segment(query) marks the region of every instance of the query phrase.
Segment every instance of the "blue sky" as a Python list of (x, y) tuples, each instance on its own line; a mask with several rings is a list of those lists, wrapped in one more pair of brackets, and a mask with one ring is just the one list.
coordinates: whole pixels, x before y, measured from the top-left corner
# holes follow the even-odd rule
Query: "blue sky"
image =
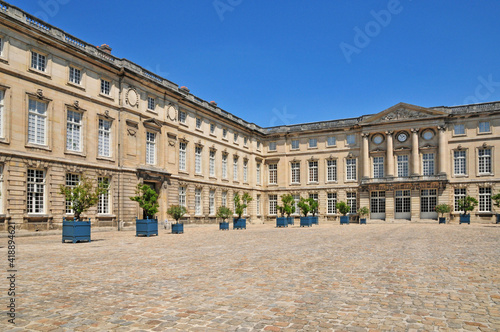
[(208, 101), (215, 100), (220, 107), (246, 120), (264, 127), (276, 125), (319, 121), (351, 117), (379, 112), (399, 102), (404, 102), (428, 107), (500, 100), (500, 0), (445, 0), (441, 1), (415, 0), (338, 0), (332, 1), (278, 0), (274, 1), (252, 0), (184, 0), (106, 1), (48, 0), (32, 1), (10, 0), (10, 3), (91, 44), (110, 44), (115, 56), (128, 59), (178, 84), (187, 86), (193, 94)]

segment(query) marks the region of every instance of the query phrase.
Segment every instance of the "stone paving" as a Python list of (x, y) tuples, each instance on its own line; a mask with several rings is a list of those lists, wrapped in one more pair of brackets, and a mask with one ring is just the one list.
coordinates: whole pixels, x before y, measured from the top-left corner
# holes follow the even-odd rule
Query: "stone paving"
[[(2, 315), (0, 330), (5, 331), (331, 331), (434, 331), (438, 330), (469, 331), (500, 331), (500, 228), (493, 225), (382, 224), (374, 225), (324, 225), (308, 228), (291, 227), (279, 230), (271, 225), (250, 225), (243, 231), (218, 231), (216, 225), (186, 226), (184, 235), (172, 235), (161, 229), (159, 237), (137, 238), (132, 231), (94, 233), (92, 243), (61, 244), (61, 236), (16, 237), (17, 270), (16, 289), (17, 314), (15, 327), (7, 322), (6, 309), (8, 280), (4, 277), (1, 286)], [(2, 238), (0, 243), (3, 271), (7, 275), (7, 239)]]

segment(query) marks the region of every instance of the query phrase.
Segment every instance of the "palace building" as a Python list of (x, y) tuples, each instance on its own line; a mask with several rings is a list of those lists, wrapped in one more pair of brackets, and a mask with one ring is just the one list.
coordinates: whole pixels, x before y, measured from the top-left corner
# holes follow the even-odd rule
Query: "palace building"
[(194, 96), (187, 87), (181, 87), (127, 60), (112, 56), (110, 46), (95, 47), (0, 0), (0, 220), (18, 224), (20, 228), (41, 230), (60, 228), (63, 217), (72, 217), (72, 210), (59, 191), (60, 185), (76, 185), (83, 175), (108, 185), (108, 191), (100, 197), (98, 205), (86, 213), (95, 226), (117, 226), (119, 221), (130, 225), (143, 215), (136, 202), (130, 200), (138, 183), (147, 183), (156, 189), (160, 198), (159, 220), (167, 219), (166, 209), (173, 204), (186, 205), (188, 212), (186, 222), (199, 223), (216, 222), (215, 211), (222, 204), (232, 208), (234, 194), (248, 192), (253, 198), (245, 214), (252, 223), (268, 222), (275, 219), (282, 194), (291, 193), (297, 202), (302, 196), (318, 199), (320, 221), (339, 222), (335, 202), (346, 201), (354, 212), (363, 205), (370, 208), (369, 220), (384, 222), (407, 220), (414, 222), (437, 218), (434, 206), (445, 203), (455, 207), (452, 220), (456, 220), (459, 213), (456, 202), (467, 195), (475, 197), (480, 204), (472, 214), (472, 222), (494, 222), (494, 211), (491, 196), (500, 191), (500, 161), (496, 148), (500, 148), (500, 102), (446, 107), (423, 107), (402, 103), (355, 118), (264, 128), (239, 118), (212, 103)]

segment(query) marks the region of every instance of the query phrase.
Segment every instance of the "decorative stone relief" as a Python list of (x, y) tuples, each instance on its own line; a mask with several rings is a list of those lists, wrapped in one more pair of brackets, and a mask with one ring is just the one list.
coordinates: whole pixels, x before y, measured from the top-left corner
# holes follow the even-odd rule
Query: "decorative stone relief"
[(132, 87), (128, 89), (126, 93), (126, 102), (132, 107), (138, 107), (139, 101), (139, 96), (136, 89)]
[(425, 113), (403, 109), (399, 109), (397, 110), (392, 112), (388, 114), (381, 118), (381, 121), (389, 121), (406, 119), (410, 119), (423, 118), (430, 117), (430, 115)]

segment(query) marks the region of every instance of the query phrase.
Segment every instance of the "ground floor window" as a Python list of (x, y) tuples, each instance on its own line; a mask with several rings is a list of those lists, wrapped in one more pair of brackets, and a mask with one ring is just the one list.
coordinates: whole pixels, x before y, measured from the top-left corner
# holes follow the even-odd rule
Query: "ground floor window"
[(459, 206), (459, 201), (466, 198), (466, 189), (464, 188), (455, 188), (454, 191), (454, 211), (458, 212), (462, 212)]
[(261, 201), (261, 195), (257, 195), (256, 198), (256, 214), (259, 215), (261, 214), (261, 207), (260, 209)]
[(480, 187), (479, 190), (479, 211), (482, 212), (491, 212), (492, 208), (491, 193), (491, 187)]
[(334, 214), (336, 213), (336, 209), (337, 195), (336, 193), (328, 193), (327, 200), (327, 213), (330, 214)]
[(300, 195), (296, 194), (293, 195), (294, 201), (295, 210), (294, 214), (296, 215), (300, 215), (300, 209), (298, 205), (298, 204), (300, 200)]
[(350, 205), (350, 212), (351, 214), (355, 214), (357, 211), (357, 200), (356, 193), (354, 192), (347, 192), (347, 203), (349, 207)]
[(277, 195), (269, 195), (269, 214), (272, 215), (276, 215), (277, 213)]
[(435, 212), (435, 207), (437, 203), (437, 190), (435, 189), (423, 189), (425, 190), (421, 190), (421, 212)]
[(212, 189), (209, 193), (209, 213), (210, 215), (214, 215), (215, 213), (215, 191), (213, 190)]
[(371, 213), (385, 213), (385, 191), (372, 191), (370, 196), (370, 207)]
[(199, 216), (200, 215), (202, 214), (201, 197), (201, 188), (196, 188), (195, 191), (195, 215)]
[[(65, 183), (66, 187), (72, 188), (76, 187), (79, 184), (80, 180), (80, 175), (78, 174), (67, 173), (66, 175), (66, 179)], [(66, 203), (66, 214), (74, 214), (72, 202), (67, 200)]]
[(409, 213), (411, 208), (410, 199), (410, 190), (397, 190), (395, 193), (395, 212), (398, 213)]
[(186, 187), (181, 186), (180, 188), (179, 186), (179, 205), (182, 206), (186, 207)]
[(98, 208), (98, 214), (109, 214), (110, 212), (109, 195), (109, 178), (105, 177), (98, 177), (98, 182), (101, 187), (105, 190), (102, 194), (99, 195)]
[(44, 213), (44, 209), (45, 175), (45, 171), (41, 170), (31, 169), (27, 169), (27, 213)]

